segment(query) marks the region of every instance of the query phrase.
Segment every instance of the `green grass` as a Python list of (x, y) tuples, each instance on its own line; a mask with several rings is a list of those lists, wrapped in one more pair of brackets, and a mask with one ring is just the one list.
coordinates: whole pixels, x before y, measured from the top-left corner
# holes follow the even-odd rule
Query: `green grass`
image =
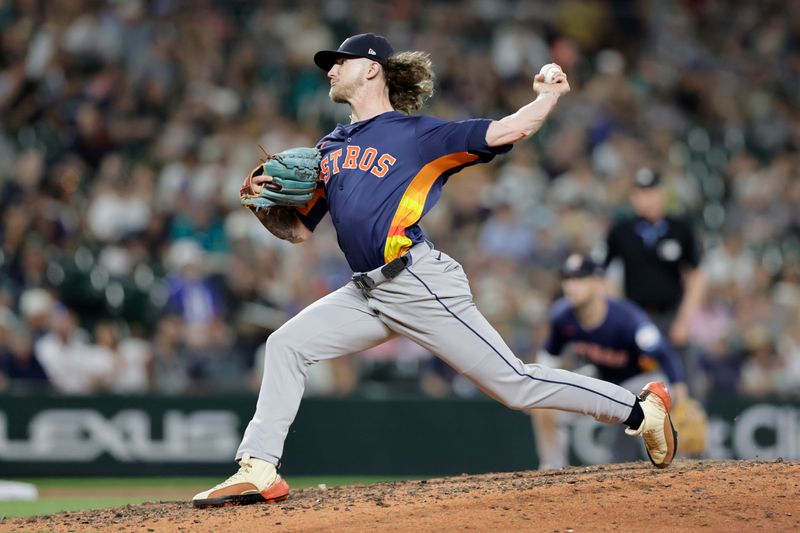
[[(147, 477), (139, 478), (28, 478), (15, 480), (34, 484), (40, 492), (40, 498), (35, 501), (20, 501), (0, 502), (0, 517), (17, 517), (52, 514), (58, 512), (112, 507), (173, 498), (161, 498), (157, 491), (169, 490), (184, 491), (191, 497), (191, 493), (206, 489), (220, 482), (222, 478), (193, 477), (158, 478)], [(333, 476), (321, 476), (317, 477), (288, 477), (287, 481), (293, 489), (299, 489), (317, 486), (324, 483), (329, 487), (336, 486), (423, 478), (417, 477)], [(66, 495), (52, 496), (44, 495), (48, 491), (57, 491), (61, 493), (110, 490), (109, 496), (100, 497), (87, 495), (70, 497)], [(112, 493), (127, 490), (140, 490), (150, 488), (155, 489), (154, 496), (116, 496)]]
[(40, 490), (54, 489), (67, 490), (73, 489), (78, 490), (118, 489), (133, 488), (146, 488), (150, 487), (161, 488), (187, 488), (210, 483), (214, 484), (220, 482), (219, 478), (213, 477), (193, 477), (154, 477), (74, 478), (67, 477), (59, 478), (3, 478), (12, 481), (19, 481), (33, 484)]
[(120, 498), (46, 498), (35, 501), (0, 502), (0, 517), (21, 517), (52, 514), (64, 511), (70, 511), (102, 508), (119, 506), (130, 504), (141, 503), (148, 499), (119, 497)]

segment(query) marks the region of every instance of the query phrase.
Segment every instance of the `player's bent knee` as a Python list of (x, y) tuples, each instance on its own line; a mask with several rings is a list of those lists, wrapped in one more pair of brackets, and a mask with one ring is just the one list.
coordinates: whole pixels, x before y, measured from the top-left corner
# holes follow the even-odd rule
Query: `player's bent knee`
[(503, 403), (510, 409), (522, 411), (527, 410), (532, 407), (526, 403), (522, 402), (512, 401), (504, 401)]
[(506, 394), (495, 394), (494, 397), (505, 406), (511, 409), (516, 410), (526, 410), (532, 407), (524, 399), (519, 397)]
[(297, 350), (297, 346), (301, 343), (294, 336), (279, 329), (268, 337), (266, 345), (266, 358), (271, 361), (288, 360), (304, 360), (303, 355)]

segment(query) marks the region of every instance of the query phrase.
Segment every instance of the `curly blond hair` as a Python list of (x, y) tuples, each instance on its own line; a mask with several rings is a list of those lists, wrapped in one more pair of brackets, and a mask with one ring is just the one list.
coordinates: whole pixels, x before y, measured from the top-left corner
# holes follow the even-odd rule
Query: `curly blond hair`
[(432, 63), (428, 54), (420, 51), (400, 52), (391, 57), (384, 66), (384, 71), (391, 104), (395, 109), (408, 115), (421, 108), (424, 103), (434, 92), (434, 80), (435, 76), (432, 69)]

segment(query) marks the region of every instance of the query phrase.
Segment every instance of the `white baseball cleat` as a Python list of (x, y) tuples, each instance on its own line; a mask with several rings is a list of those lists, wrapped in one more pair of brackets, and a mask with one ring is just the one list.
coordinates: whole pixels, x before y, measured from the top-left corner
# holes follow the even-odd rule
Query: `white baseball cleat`
[(240, 470), (225, 481), (206, 491), (199, 493), (193, 497), (192, 502), (194, 506), (199, 508), (276, 502), (285, 500), (289, 493), (289, 486), (277, 473), (275, 465), (260, 459), (252, 458), (249, 454), (245, 454), (239, 461)]
[(671, 398), (665, 384), (661, 382), (650, 382), (643, 389), (639, 396), (641, 407), (644, 413), (644, 420), (638, 429), (625, 429), (626, 433), (630, 435), (639, 435), (643, 438), (648, 456), (656, 468), (664, 468), (670, 465), (676, 453), (678, 444), (677, 433), (672, 424), (669, 414), (671, 407)]

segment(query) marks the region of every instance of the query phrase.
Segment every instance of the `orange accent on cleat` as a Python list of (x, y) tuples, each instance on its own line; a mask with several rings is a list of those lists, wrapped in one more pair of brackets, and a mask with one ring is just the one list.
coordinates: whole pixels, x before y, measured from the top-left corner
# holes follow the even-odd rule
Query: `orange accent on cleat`
[(239, 461), (239, 470), (225, 481), (206, 491), (199, 493), (191, 500), (195, 508), (219, 507), (233, 505), (243, 505), (261, 503), (270, 503), (286, 500), (289, 494), (289, 486), (277, 473), (274, 465), (266, 461), (252, 457), (245, 453)]
[(649, 392), (657, 395), (664, 405), (667, 413), (671, 412), (671, 397), (665, 384), (659, 381), (650, 382), (642, 389), (642, 393)]
[(275, 502), (282, 501), (288, 498), (288, 495), (290, 490), (286, 481), (281, 478), (278, 483), (272, 485), (260, 493), (266, 502)]
[(629, 435), (638, 435), (643, 438), (647, 454), (652, 464), (658, 468), (665, 468), (672, 463), (678, 448), (678, 436), (673, 426), (669, 413), (671, 406), (671, 398), (665, 384), (661, 382), (649, 382), (643, 389), (639, 396), (640, 404), (644, 414), (644, 420), (639, 428), (624, 430)]

